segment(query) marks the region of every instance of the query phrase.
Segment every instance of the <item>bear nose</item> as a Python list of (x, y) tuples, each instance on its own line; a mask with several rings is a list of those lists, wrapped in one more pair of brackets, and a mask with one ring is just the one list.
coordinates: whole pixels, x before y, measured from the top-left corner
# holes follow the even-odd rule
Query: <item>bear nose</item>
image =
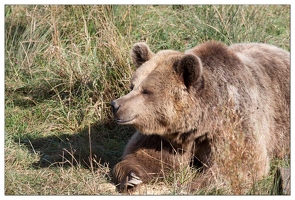
[(115, 114), (118, 110), (120, 106), (119, 107), (118, 102), (117, 104), (115, 100), (113, 101), (111, 101), (111, 105), (113, 114)]

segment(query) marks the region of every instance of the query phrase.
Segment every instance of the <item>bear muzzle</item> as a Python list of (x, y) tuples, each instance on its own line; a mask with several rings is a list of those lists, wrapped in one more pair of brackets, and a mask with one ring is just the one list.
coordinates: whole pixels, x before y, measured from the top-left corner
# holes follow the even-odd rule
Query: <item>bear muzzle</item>
[(111, 105), (113, 114), (115, 118), (115, 121), (119, 124), (131, 124), (131, 123), (136, 117), (137, 116), (132, 117), (128, 116), (125, 116), (123, 113), (125, 112), (119, 112), (121, 107), (121, 105), (116, 101), (118, 100), (113, 100), (112, 102), (111, 100)]

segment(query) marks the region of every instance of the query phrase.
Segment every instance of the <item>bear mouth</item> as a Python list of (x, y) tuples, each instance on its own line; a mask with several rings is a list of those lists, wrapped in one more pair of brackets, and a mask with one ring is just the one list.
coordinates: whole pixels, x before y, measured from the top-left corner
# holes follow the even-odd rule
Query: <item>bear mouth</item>
[(132, 117), (134, 118), (122, 119), (116, 119), (116, 122), (119, 124), (131, 124), (132, 122), (136, 117)]

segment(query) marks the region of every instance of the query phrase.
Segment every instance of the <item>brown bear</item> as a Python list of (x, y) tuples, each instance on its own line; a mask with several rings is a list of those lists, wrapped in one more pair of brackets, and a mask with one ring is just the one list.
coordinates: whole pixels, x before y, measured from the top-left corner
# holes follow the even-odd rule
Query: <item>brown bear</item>
[[(235, 173), (242, 179), (260, 179), (269, 172), (271, 158), (289, 156), (290, 144), (290, 57), (289, 52), (268, 44), (254, 43), (244, 43), (228, 46), (220, 42), (208, 41), (193, 48), (184, 53), (171, 50), (162, 50), (154, 54), (146, 44), (141, 42), (134, 45), (131, 51), (132, 60), (137, 69), (131, 81), (130, 93), (111, 102), (114, 116), (117, 124), (132, 124), (137, 130), (128, 143), (123, 154), (122, 159), (113, 169), (113, 175), (116, 183), (122, 191), (129, 190), (142, 183), (147, 183), (154, 178), (165, 177), (165, 175), (184, 166), (193, 166), (200, 167), (202, 173), (192, 181), (192, 188), (203, 187), (218, 180), (218, 175), (222, 176), (222, 171), (227, 170), (232, 166), (225, 165), (231, 162), (233, 166), (240, 164), (235, 171), (227, 171), (231, 173)], [(250, 167), (244, 167), (250, 163)], [(231, 144), (227, 144), (230, 139)]]

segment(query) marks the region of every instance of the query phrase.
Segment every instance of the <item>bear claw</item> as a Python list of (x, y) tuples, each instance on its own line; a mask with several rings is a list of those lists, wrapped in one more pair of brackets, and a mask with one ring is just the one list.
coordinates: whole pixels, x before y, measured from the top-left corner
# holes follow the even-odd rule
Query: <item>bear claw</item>
[(129, 176), (128, 182), (125, 184), (128, 186), (132, 186), (132, 187), (141, 183), (142, 183), (141, 179), (137, 176), (136, 177), (135, 173), (131, 172)]
[(136, 176), (134, 172), (131, 172), (126, 178), (126, 182), (122, 182), (120, 185), (120, 188), (121, 192), (124, 192), (133, 190), (134, 187), (142, 183), (143, 181), (137, 176)]

